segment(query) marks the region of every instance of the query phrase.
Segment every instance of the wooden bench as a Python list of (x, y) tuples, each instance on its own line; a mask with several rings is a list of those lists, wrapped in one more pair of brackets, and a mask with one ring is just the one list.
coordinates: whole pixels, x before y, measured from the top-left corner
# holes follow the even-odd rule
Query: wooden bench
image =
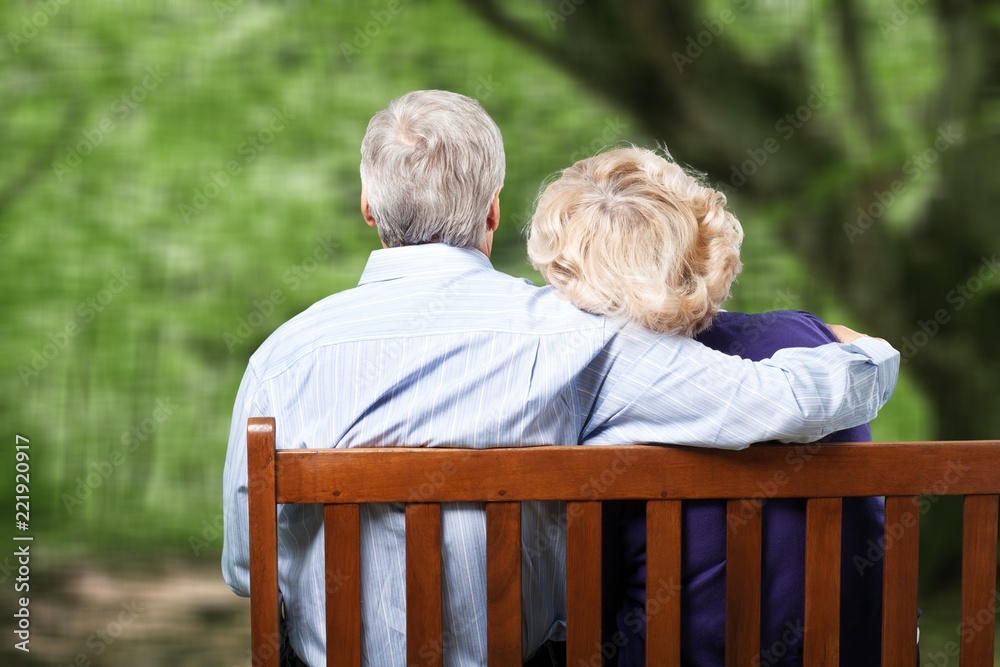
[[(276, 555), (276, 504), (324, 503), (327, 580), (336, 571), (338, 585), (326, 588), (327, 665), (360, 665), (361, 628), (360, 611), (359, 505), (367, 502), (406, 502), (407, 623), (408, 665), (442, 665), (440, 651), (430, 661), (418, 647), (441, 646), (441, 502), (485, 501), (487, 529), (488, 656), (491, 667), (521, 665), (521, 560), (520, 501), (559, 500), (567, 501), (567, 664), (589, 664), (601, 645), (601, 500), (646, 499), (648, 530), (647, 592), (652, 603), (657, 582), (679, 587), (681, 567), (681, 499), (727, 499), (726, 667), (759, 665), (761, 544), (760, 497), (807, 498), (804, 665), (838, 666), (840, 570), (841, 498), (852, 496), (886, 496), (883, 610), (883, 665), (911, 667), (915, 664), (920, 495), (964, 495), (961, 667), (993, 667), (1000, 461), (1000, 441), (805, 445), (758, 445), (739, 452), (681, 447), (544, 447), (479, 450), (422, 448), (275, 451), (275, 424), (272, 418), (252, 418), (248, 425), (249, 509), (253, 666), (278, 667), (278, 582)], [(680, 595), (671, 595), (647, 619), (647, 665), (680, 664)]]

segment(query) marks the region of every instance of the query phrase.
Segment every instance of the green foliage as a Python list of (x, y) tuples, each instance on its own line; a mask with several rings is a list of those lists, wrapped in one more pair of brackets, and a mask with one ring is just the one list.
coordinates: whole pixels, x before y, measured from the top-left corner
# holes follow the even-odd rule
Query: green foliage
[[(3, 156), (0, 172), (0, 280), (5, 287), (0, 417), (32, 441), (35, 524), (53, 541), (90, 545), (129, 543), (187, 551), (220, 514), (221, 475), (235, 391), (250, 354), (277, 326), (318, 299), (354, 285), (377, 238), (359, 216), (358, 148), (367, 120), (390, 99), (414, 88), (444, 88), (479, 97), (504, 131), (509, 165), (494, 261), (504, 271), (539, 279), (525, 262), (521, 232), (542, 179), (578, 158), (619, 142), (654, 143), (627, 112), (595, 97), (555, 66), (496, 33), (455, 2), (363, 3), (273, 3), (244, 1), (136, 3), (107, 1), (63, 4), (31, 38), (0, 50)], [(754, 311), (821, 303), (827, 319), (845, 319), (844, 310), (783, 247), (772, 218), (747, 210), (746, 270), (730, 307)], [(733, 42), (751, 53), (772, 54), (809, 27), (822, 32), (822, 22), (801, 13), (777, 22), (761, 7), (751, 25), (732, 27)], [(931, 431), (921, 395), (906, 380), (875, 430), (881, 439), (922, 437)], [(0, 22), (17, 33), (37, 5), (15, 1), (0, 8)], [(559, 24), (531, 4), (520, 3), (516, 11), (546, 38)], [(819, 34), (810, 68), (830, 69), (829, 36)], [(787, 289), (799, 297), (777, 304), (776, 294)], [(877, 69), (878, 81), (898, 74), (889, 66)], [(683, 161), (698, 166), (699, 155), (683, 155)]]

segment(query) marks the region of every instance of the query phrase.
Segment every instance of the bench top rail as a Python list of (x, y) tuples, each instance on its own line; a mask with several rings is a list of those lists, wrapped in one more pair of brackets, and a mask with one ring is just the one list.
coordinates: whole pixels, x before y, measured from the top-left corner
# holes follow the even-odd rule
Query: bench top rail
[(993, 494), (1000, 491), (1000, 441), (957, 441), (943, 442), (877, 443), (839, 443), (800, 445), (756, 445), (740, 451), (670, 446), (552, 446), (481, 450), (430, 448), (280, 450), (276, 453), (277, 503), (429, 502), (483, 501), (664, 499), (793, 498), (824, 497)]

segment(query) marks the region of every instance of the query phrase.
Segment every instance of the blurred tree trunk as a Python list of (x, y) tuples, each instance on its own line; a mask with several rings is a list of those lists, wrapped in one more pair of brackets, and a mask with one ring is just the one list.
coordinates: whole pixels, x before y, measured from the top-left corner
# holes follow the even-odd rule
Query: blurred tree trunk
[[(618, 2), (551, 0), (541, 8), (552, 31), (534, 28), (506, 13), (501, 3), (490, 0), (465, 0), (472, 10), (493, 26), (562, 67), (590, 89), (628, 111), (651, 137), (668, 145), (675, 156), (692, 156), (711, 179), (738, 191), (741, 207), (761, 207), (771, 211), (788, 246), (871, 334), (884, 337), (904, 352), (905, 362), (933, 405), (938, 439), (1000, 438), (1000, 351), (997, 344), (999, 266), (992, 260), (1000, 247), (1000, 172), (997, 168), (1000, 73), (1000, 39), (997, 18), (984, 7), (941, 1), (935, 23), (941, 52), (932, 55), (946, 64), (946, 74), (917, 123), (927, 149), (940, 137), (962, 137), (934, 156), (939, 182), (916, 185), (933, 189), (903, 228), (861, 216), (859, 209), (878, 210), (914, 155), (887, 126), (877, 100), (893, 92), (874, 89), (867, 46), (883, 31), (908, 30), (909, 14), (894, 16), (860, 18), (853, 0), (816, 4), (820, 13), (810, 19), (835, 26), (842, 79), (836, 86), (849, 96), (850, 119), (865, 150), (856, 151), (788, 115), (827, 94), (827, 84), (806, 72), (800, 52), (810, 36), (800, 34), (766, 62), (748, 56), (727, 40), (726, 27), (741, 19), (741, 1), (710, 16), (699, 4), (630, 0)], [(776, 150), (763, 153), (777, 131), (787, 133)]]

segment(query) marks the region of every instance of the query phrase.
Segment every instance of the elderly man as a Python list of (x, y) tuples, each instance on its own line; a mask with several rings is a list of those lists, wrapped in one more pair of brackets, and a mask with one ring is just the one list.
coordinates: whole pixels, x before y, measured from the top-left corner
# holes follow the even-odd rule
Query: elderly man
[[(478, 103), (459, 94), (422, 90), (402, 96), (372, 118), (361, 147), (362, 215), (379, 233), (384, 249), (373, 252), (356, 288), (327, 297), (279, 328), (252, 356), (236, 398), (224, 479), (225, 537), (223, 568), (228, 585), (239, 595), (249, 596), (245, 421), (252, 416), (275, 416), (279, 448), (449, 446), (476, 448), (598, 442), (603, 431), (635, 442), (668, 442), (735, 449), (770, 439), (804, 443), (872, 419), (894, 390), (899, 354), (883, 341), (843, 331), (841, 344), (779, 351), (772, 359), (755, 363), (716, 352), (686, 337), (638, 333), (618, 322), (580, 311), (553, 291), (495, 271), (489, 261), (505, 168), (502, 139), (497, 126)], [(425, 652), (443, 650), (445, 666), (486, 665), (485, 519), (481, 506), (455, 503), (442, 511), (444, 646), (427, 646)], [(362, 512), (363, 657), (366, 666), (405, 666), (405, 514), (398, 505), (367, 506)], [(292, 648), (309, 665), (325, 664), (322, 509), (309, 506), (285, 506), (279, 512), (279, 575)], [(557, 504), (539, 503), (523, 507), (525, 658), (538, 662), (547, 656), (546, 643), (564, 639), (564, 545)]]

